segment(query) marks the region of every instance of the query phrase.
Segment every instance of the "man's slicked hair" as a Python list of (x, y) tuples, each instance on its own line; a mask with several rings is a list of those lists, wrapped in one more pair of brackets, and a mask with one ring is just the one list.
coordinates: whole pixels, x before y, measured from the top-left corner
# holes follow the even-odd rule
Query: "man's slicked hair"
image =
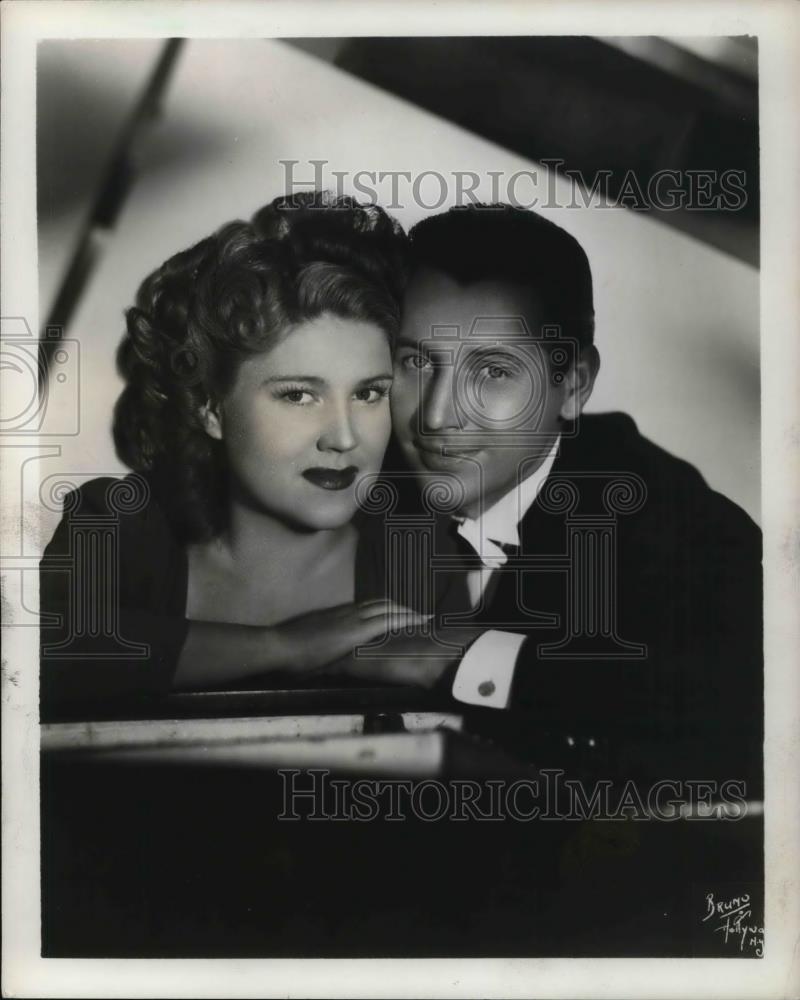
[(563, 335), (574, 338), (582, 350), (592, 344), (594, 337), (594, 316), (592, 278), (588, 258), (577, 240), (559, 226), (532, 211), (505, 204), (470, 204), (425, 218), (410, 230), (413, 268), (430, 268), (441, 272), (463, 285), (489, 280), (503, 281), (528, 289), (540, 307), (542, 324), (560, 327)]

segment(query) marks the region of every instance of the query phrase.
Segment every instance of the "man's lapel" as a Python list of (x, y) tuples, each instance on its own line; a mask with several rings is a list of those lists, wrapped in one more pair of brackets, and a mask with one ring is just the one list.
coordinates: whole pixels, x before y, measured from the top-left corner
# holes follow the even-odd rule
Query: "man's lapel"
[[(514, 571), (512, 559), (508, 569), (500, 573), (494, 593), (484, 612), (483, 617), (532, 624), (540, 613), (562, 616), (565, 596), (565, 574), (557, 569), (532, 568)], [(570, 424), (565, 427), (553, 466), (537, 498), (525, 514), (519, 526), (520, 556), (552, 556), (566, 553), (566, 513), (554, 511), (546, 501), (547, 491), (581, 465), (579, 438), (574, 432), (574, 425)]]

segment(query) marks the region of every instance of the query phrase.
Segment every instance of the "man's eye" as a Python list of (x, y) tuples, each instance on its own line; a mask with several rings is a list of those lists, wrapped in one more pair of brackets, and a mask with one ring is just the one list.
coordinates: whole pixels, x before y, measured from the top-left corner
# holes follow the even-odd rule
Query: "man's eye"
[(488, 364), (481, 367), (479, 374), (483, 377), (495, 380), (500, 380), (511, 377), (513, 373), (507, 369), (497, 364)]
[(412, 370), (423, 370), (432, 367), (431, 360), (422, 355), (417, 354), (415, 355), (408, 355), (402, 359), (402, 363), (405, 368)]

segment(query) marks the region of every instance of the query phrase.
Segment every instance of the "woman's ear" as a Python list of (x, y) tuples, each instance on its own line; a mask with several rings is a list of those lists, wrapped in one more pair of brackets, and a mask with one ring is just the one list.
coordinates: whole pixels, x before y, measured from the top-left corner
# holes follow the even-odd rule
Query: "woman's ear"
[(559, 416), (566, 421), (574, 421), (578, 419), (583, 408), (591, 395), (600, 364), (599, 354), (593, 345), (583, 350), (576, 361), (569, 370), (564, 380), (564, 394)]
[(199, 412), (204, 429), (209, 436), (216, 440), (222, 440), (222, 426), (221, 417), (217, 405), (208, 400), (201, 408)]

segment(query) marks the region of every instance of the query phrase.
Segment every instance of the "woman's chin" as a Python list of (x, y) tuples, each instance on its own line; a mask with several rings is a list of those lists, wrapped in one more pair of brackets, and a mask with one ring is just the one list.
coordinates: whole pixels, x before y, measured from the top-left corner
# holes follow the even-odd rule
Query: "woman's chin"
[(296, 508), (288, 513), (287, 519), (297, 530), (305, 532), (332, 530), (342, 528), (352, 521), (358, 508), (352, 496), (347, 501), (343, 500), (337, 503), (325, 503), (303, 508)]

